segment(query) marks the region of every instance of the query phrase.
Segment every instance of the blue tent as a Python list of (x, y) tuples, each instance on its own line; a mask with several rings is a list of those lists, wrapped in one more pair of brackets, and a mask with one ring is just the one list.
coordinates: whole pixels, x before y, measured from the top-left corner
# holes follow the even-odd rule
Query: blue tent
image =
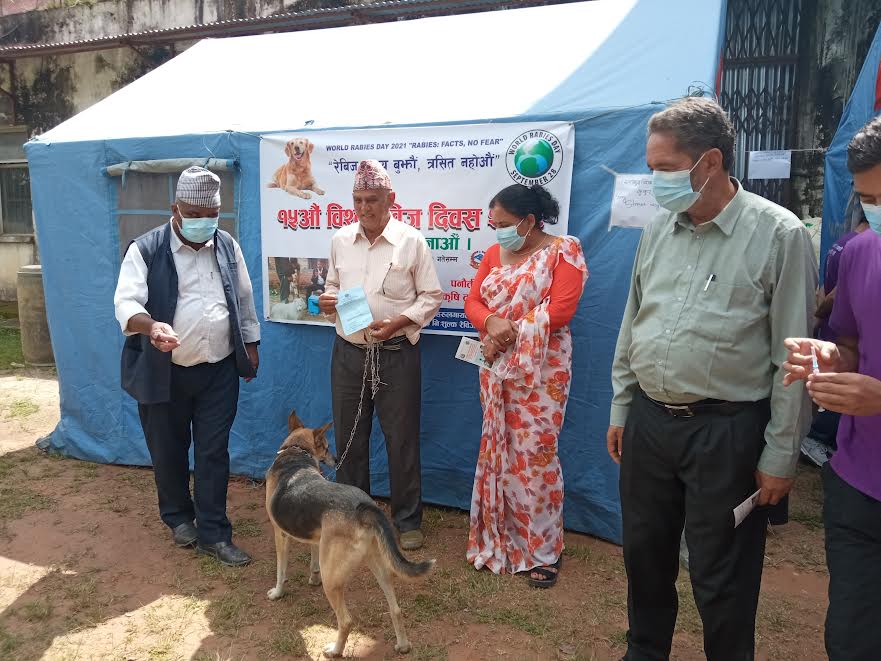
[(846, 212), (850, 203), (853, 187), (852, 177), (847, 168), (847, 145), (860, 128), (881, 111), (881, 24), (879, 24), (850, 98), (844, 109), (839, 125), (825, 158), (823, 217), (821, 244), (821, 255), (825, 255), (835, 242), (850, 230), (851, 217)]
[[(123, 247), (131, 236), (168, 219), (172, 174), (149, 190), (106, 174), (107, 166), (141, 160), (214, 157), (227, 170), (223, 222), (236, 229), (262, 311), (258, 162), (259, 132), (428, 124), (563, 119), (577, 124), (569, 231), (583, 243), (591, 275), (572, 328), (576, 343), (573, 382), (560, 448), (566, 485), (565, 522), (568, 528), (621, 541), (618, 470), (604, 450), (610, 398), (610, 366), (640, 231), (608, 227), (613, 179), (601, 165), (625, 173), (645, 173), (645, 121), (667, 100), (682, 96), (695, 86), (713, 88), (719, 57), (725, 9), (723, 0), (596, 0), (578, 3), (338, 29), (205, 41), (27, 145), (48, 312), (61, 389), (61, 422), (48, 439), (53, 449), (70, 456), (108, 463), (150, 464), (134, 403), (119, 386), (119, 357), (123, 339), (115, 319), (112, 300)], [(309, 425), (329, 420), (330, 328), (263, 323), (261, 376), (243, 387), (231, 444), (232, 470), (259, 477), (269, 465), (284, 433), (287, 413), (294, 406)], [(482, 423), (474, 368), (452, 358), (459, 338), (426, 335), (423, 339), (423, 386), (422, 461), (426, 502), (468, 508)], [(385, 452), (377, 429), (373, 461), (373, 493), (388, 494)], [(382, 58), (384, 87), (357, 68), (366, 51)]]

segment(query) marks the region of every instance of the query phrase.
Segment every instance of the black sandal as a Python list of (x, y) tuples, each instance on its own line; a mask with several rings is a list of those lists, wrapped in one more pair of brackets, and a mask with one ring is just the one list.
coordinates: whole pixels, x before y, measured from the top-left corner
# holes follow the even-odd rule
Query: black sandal
[[(545, 566), (539, 566), (527, 571), (527, 580), (530, 586), (535, 588), (544, 589), (552, 587), (556, 584), (562, 564), (562, 554), (556, 562), (551, 565)], [(530, 574), (535, 573), (541, 574), (542, 578), (533, 578)]]

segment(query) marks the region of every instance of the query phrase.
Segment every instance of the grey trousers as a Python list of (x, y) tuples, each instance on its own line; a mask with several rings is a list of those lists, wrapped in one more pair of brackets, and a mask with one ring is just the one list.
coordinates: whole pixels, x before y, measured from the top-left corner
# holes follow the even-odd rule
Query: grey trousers
[[(420, 347), (405, 340), (387, 344), (380, 350), (379, 369), (382, 384), (375, 398), (371, 398), (369, 382), (365, 390), (361, 416), (350, 448), (337, 474), (337, 482), (356, 486), (370, 495), (369, 443), (375, 409), (385, 440), (388, 459), (392, 517), (399, 531), (404, 532), (420, 528), (422, 516), (420, 450), (421, 382)], [(349, 440), (358, 408), (364, 374), (365, 350), (337, 337), (333, 349), (331, 372), (333, 413), (337, 453), (341, 456)]]

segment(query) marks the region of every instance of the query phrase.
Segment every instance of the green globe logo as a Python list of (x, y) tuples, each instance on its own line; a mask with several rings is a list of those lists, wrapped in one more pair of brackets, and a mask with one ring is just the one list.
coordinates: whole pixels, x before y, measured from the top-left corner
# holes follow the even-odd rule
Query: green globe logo
[(534, 138), (519, 146), (514, 155), (514, 164), (517, 170), (522, 176), (532, 179), (540, 177), (547, 173), (553, 165), (554, 157), (554, 152), (550, 143), (542, 138)]

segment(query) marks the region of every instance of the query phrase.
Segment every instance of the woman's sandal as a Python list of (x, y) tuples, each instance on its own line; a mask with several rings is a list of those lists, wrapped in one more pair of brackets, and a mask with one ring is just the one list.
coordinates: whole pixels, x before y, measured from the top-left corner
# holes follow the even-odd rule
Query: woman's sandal
[[(556, 584), (562, 564), (562, 554), (555, 563), (551, 565), (535, 567), (527, 572), (527, 580), (530, 586), (536, 588), (544, 589), (552, 587)], [(541, 574), (542, 578), (534, 578), (530, 575), (533, 573)]]

